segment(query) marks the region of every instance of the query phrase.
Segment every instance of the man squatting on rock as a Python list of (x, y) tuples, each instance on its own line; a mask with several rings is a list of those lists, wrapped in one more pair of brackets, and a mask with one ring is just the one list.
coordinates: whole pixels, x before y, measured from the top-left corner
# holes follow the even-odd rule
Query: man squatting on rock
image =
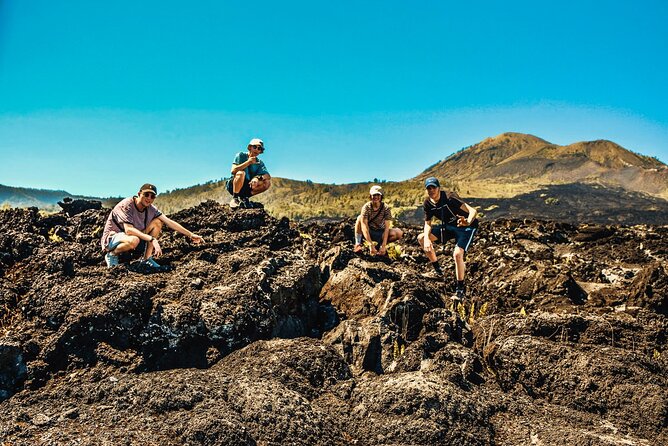
[(106, 221), (101, 241), (102, 250), (106, 252), (105, 260), (108, 267), (118, 266), (119, 260), (118, 255), (123, 252), (136, 250), (143, 253), (141, 262), (152, 268), (160, 268), (160, 265), (152, 258), (161, 256), (162, 250), (157, 239), (160, 235), (164, 223), (170, 228), (190, 238), (196, 244), (203, 242), (202, 237), (189, 231), (160, 212), (153, 204), (157, 194), (157, 188), (151, 184), (144, 184), (140, 189), (137, 196), (125, 198), (114, 207)]
[(257, 157), (266, 150), (263, 141), (257, 138), (252, 138), (247, 147), (247, 152), (238, 152), (232, 164), (231, 172), (233, 176), (227, 183), (227, 191), (234, 196), (229, 204), (232, 209), (240, 208), (253, 208), (254, 206), (249, 197), (256, 195), (265, 191), (271, 186), (271, 178), (263, 162)]
[[(433, 242), (445, 243), (448, 239), (455, 239), (456, 243), (453, 254), (455, 264), (456, 286), (455, 299), (463, 299), (465, 295), (465, 254), (469, 247), (479, 224), (476, 218), (477, 210), (464, 202), (453, 192), (447, 192), (441, 191), (439, 181), (434, 177), (426, 178), (425, 185), (428, 196), (425, 200), (423, 206), (425, 217), (424, 232), (417, 237), (434, 270), (432, 276), (443, 277), (443, 272), (438, 262)], [(440, 219), (440, 224), (432, 226), (432, 218)]]
[[(355, 241), (354, 252), (358, 252), (362, 251), (362, 236), (369, 243), (371, 255), (386, 255), (387, 243), (399, 240), (403, 234), (402, 230), (395, 228), (390, 228), (390, 224), (392, 219), (391, 210), (383, 201), (383, 190), (379, 185), (373, 185), (370, 190), (370, 201), (364, 204), (360, 214), (357, 218), (355, 226)], [(378, 245), (379, 249), (377, 250), (374, 242)]]

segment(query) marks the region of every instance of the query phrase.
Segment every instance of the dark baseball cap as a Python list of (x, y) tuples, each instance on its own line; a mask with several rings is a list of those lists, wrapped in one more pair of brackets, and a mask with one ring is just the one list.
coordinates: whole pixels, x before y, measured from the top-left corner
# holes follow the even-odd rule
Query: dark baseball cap
[(425, 188), (432, 186), (439, 187), (440, 187), (440, 184), (437, 178), (433, 177), (430, 177), (425, 180)]
[(139, 191), (141, 192), (146, 191), (153, 191), (157, 196), (157, 190), (156, 186), (148, 183), (144, 183), (146, 184), (142, 185)]

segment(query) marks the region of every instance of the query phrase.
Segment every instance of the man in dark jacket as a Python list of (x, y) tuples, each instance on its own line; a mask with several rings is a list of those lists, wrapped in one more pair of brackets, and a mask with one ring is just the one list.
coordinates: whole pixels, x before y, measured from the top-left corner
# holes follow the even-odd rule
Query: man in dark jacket
[[(444, 243), (448, 240), (455, 239), (455, 246), (453, 256), (455, 264), (456, 284), (456, 291), (453, 298), (460, 300), (465, 297), (465, 253), (469, 248), (478, 227), (477, 210), (464, 202), (453, 192), (441, 191), (439, 181), (434, 177), (426, 178), (425, 185), (428, 196), (425, 200), (423, 205), (425, 216), (424, 232), (418, 236), (419, 242), (432, 265), (433, 272), (427, 273), (432, 277), (443, 278), (443, 272), (438, 262), (433, 242)], [(432, 219), (440, 220), (440, 224), (432, 225)]]

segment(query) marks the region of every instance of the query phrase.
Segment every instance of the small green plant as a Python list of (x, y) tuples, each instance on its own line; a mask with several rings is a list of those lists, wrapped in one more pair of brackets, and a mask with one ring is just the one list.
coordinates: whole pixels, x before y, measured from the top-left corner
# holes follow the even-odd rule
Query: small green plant
[(49, 240), (56, 243), (62, 243), (64, 240), (59, 236), (55, 233), (55, 228), (51, 228), (49, 231)]

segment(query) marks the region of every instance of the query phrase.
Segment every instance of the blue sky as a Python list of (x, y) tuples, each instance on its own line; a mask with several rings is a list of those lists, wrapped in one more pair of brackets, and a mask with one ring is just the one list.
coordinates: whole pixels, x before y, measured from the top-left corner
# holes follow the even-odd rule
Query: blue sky
[(253, 136), (264, 138), (267, 148), (263, 158), (273, 176), (341, 183), (380, 179), (405, 180), (462, 147), (506, 131), (530, 133), (558, 144), (608, 138), (631, 150), (668, 161), (668, 5), (659, 1), (466, 2), (436, 1), (234, 1), (82, 1), (0, 0), (0, 184), (66, 190), (72, 193), (102, 196), (131, 194), (146, 180), (165, 190), (228, 176), (232, 158)]

